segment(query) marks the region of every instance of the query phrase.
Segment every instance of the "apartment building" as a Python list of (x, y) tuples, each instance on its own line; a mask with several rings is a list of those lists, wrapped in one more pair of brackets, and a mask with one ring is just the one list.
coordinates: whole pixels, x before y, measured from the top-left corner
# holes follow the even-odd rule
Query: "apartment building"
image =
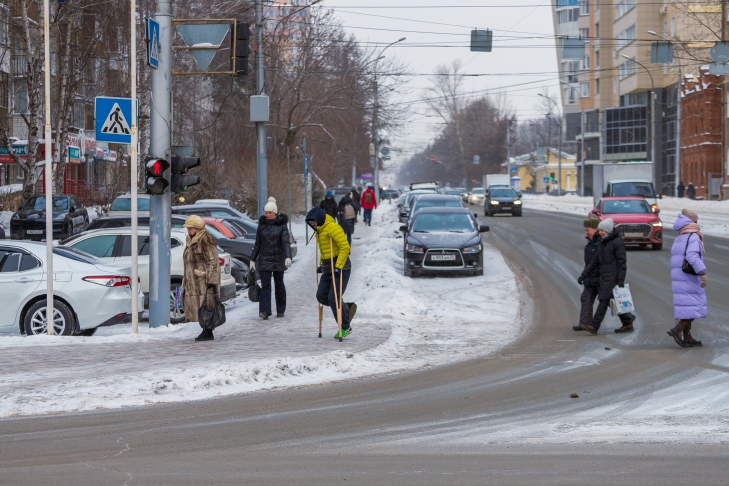
[(311, 9), (307, 8), (310, 2), (309, 0), (272, 0), (264, 10), (264, 21), (265, 35), (281, 37), (286, 40), (286, 50), (284, 53), (288, 59), (296, 60), (300, 55), (301, 51), (300, 43), (305, 39), (311, 15)]

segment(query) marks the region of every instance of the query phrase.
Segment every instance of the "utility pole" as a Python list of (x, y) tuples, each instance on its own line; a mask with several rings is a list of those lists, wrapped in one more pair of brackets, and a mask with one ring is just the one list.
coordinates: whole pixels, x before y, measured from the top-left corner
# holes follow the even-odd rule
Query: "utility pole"
[(510, 181), (509, 186), (510, 188), (512, 186), (511, 181), (511, 138), (510, 127), (511, 123), (509, 120), (507, 123), (507, 173), (509, 177)]
[[(267, 201), (268, 196), (267, 185), (267, 146), (265, 122), (255, 122), (257, 138), (257, 181), (258, 215), (263, 214), (263, 209)], [(264, 63), (263, 42), (263, 0), (255, 0), (256, 50), (256, 95), (264, 95), (264, 73), (265, 67)]]
[[(152, 156), (170, 161), (172, 118), (171, 104), (172, 90), (171, 45), (172, 41), (172, 17), (170, 0), (156, 0), (154, 20), (160, 25), (159, 40), (160, 47), (158, 68), (151, 73), (152, 96), (150, 106), (150, 150)], [(159, 327), (170, 323), (170, 251), (171, 225), (171, 194), (167, 190), (162, 195), (150, 195), (150, 253), (149, 318), (149, 327)], [(171, 180), (171, 173), (168, 168), (163, 175), (167, 180)]]

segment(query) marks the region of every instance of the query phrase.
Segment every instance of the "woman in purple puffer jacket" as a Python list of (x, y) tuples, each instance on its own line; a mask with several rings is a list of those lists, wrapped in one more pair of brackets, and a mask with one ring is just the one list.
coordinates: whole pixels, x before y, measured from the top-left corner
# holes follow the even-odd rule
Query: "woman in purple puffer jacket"
[[(697, 223), (698, 217), (694, 212), (684, 208), (674, 224), (674, 228), (679, 234), (673, 244), (671, 251), (671, 277), (673, 294), (674, 314), (676, 321), (676, 326), (667, 332), (679, 346), (684, 347), (702, 346), (701, 341), (695, 340), (690, 333), (693, 319), (707, 317), (707, 299), (705, 289), (707, 284), (706, 267), (703, 260), (704, 254), (703, 236)], [(697, 275), (686, 273), (681, 269), (685, 258)]]

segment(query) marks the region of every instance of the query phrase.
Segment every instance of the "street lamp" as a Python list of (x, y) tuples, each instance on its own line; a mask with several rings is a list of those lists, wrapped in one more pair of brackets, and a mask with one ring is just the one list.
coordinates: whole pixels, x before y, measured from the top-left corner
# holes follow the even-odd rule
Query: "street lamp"
[[(562, 130), (562, 121), (560, 116), (559, 128), (558, 147), (558, 172), (557, 185), (558, 189), (557, 194), (560, 195), (562, 190), (561, 181), (561, 175), (562, 177), (561, 168), (561, 159), (562, 151), (561, 153)], [(548, 100), (553, 103), (559, 113), (559, 107), (554, 99), (541, 93), (536, 94)], [(548, 160), (548, 153), (547, 155), (547, 162)]]
[[(584, 108), (580, 105), (581, 125), (581, 163), (580, 186), (580, 194), (583, 198), (585, 194), (585, 184), (584, 180), (585, 166), (585, 160), (584, 143), (585, 139), (584, 128)], [(574, 87), (566, 83), (562, 82), (560, 83), (576, 92), (579, 98), (581, 98), (581, 93)]]
[(405, 36), (384, 47), (375, 61), (374, 74), (374, 98), (373, 115), (372, 142), (375, 148), (374, 161), (374, 183), (376, 191), (376, 199), (379, 203), (380, 188), (379, 190), (379, 152), (378, 121), (378, 93), (377, 70), (377, 62), (384, 57), (383, 52), (394, 44), (407, 40)]
[(656, 168), (656, 138), (654, 134), (656, 127), (655, 104), (655, 87), (652, 75), (646, 66), (640, 62), (623, 54), (620, 55), (627, 60), (639, 65), (644, 69), (649, 76), (651, 84), (651, 121), (649, 125), (650, 133), (649, 145), (651, 153), (651, 160), (654, 166), (653, 169), (655, 175)]

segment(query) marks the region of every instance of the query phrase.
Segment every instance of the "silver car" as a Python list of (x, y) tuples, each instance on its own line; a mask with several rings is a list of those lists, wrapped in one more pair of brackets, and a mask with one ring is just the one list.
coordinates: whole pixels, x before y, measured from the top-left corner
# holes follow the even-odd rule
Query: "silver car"
[[(131, 268), (103, 263), (90, 255), (70, 248), (56, 246), (53, 250), (54, 294), (54, 335), (92, 335), (98, 327), (131, 321)], [(47, 334), (46, 307), (46, 243), (26, 241), (0, 242), (0, 309), (0, 333)], [(140, 316), (143, 309), (143, 299), (140, 291), (138, 312)]]

